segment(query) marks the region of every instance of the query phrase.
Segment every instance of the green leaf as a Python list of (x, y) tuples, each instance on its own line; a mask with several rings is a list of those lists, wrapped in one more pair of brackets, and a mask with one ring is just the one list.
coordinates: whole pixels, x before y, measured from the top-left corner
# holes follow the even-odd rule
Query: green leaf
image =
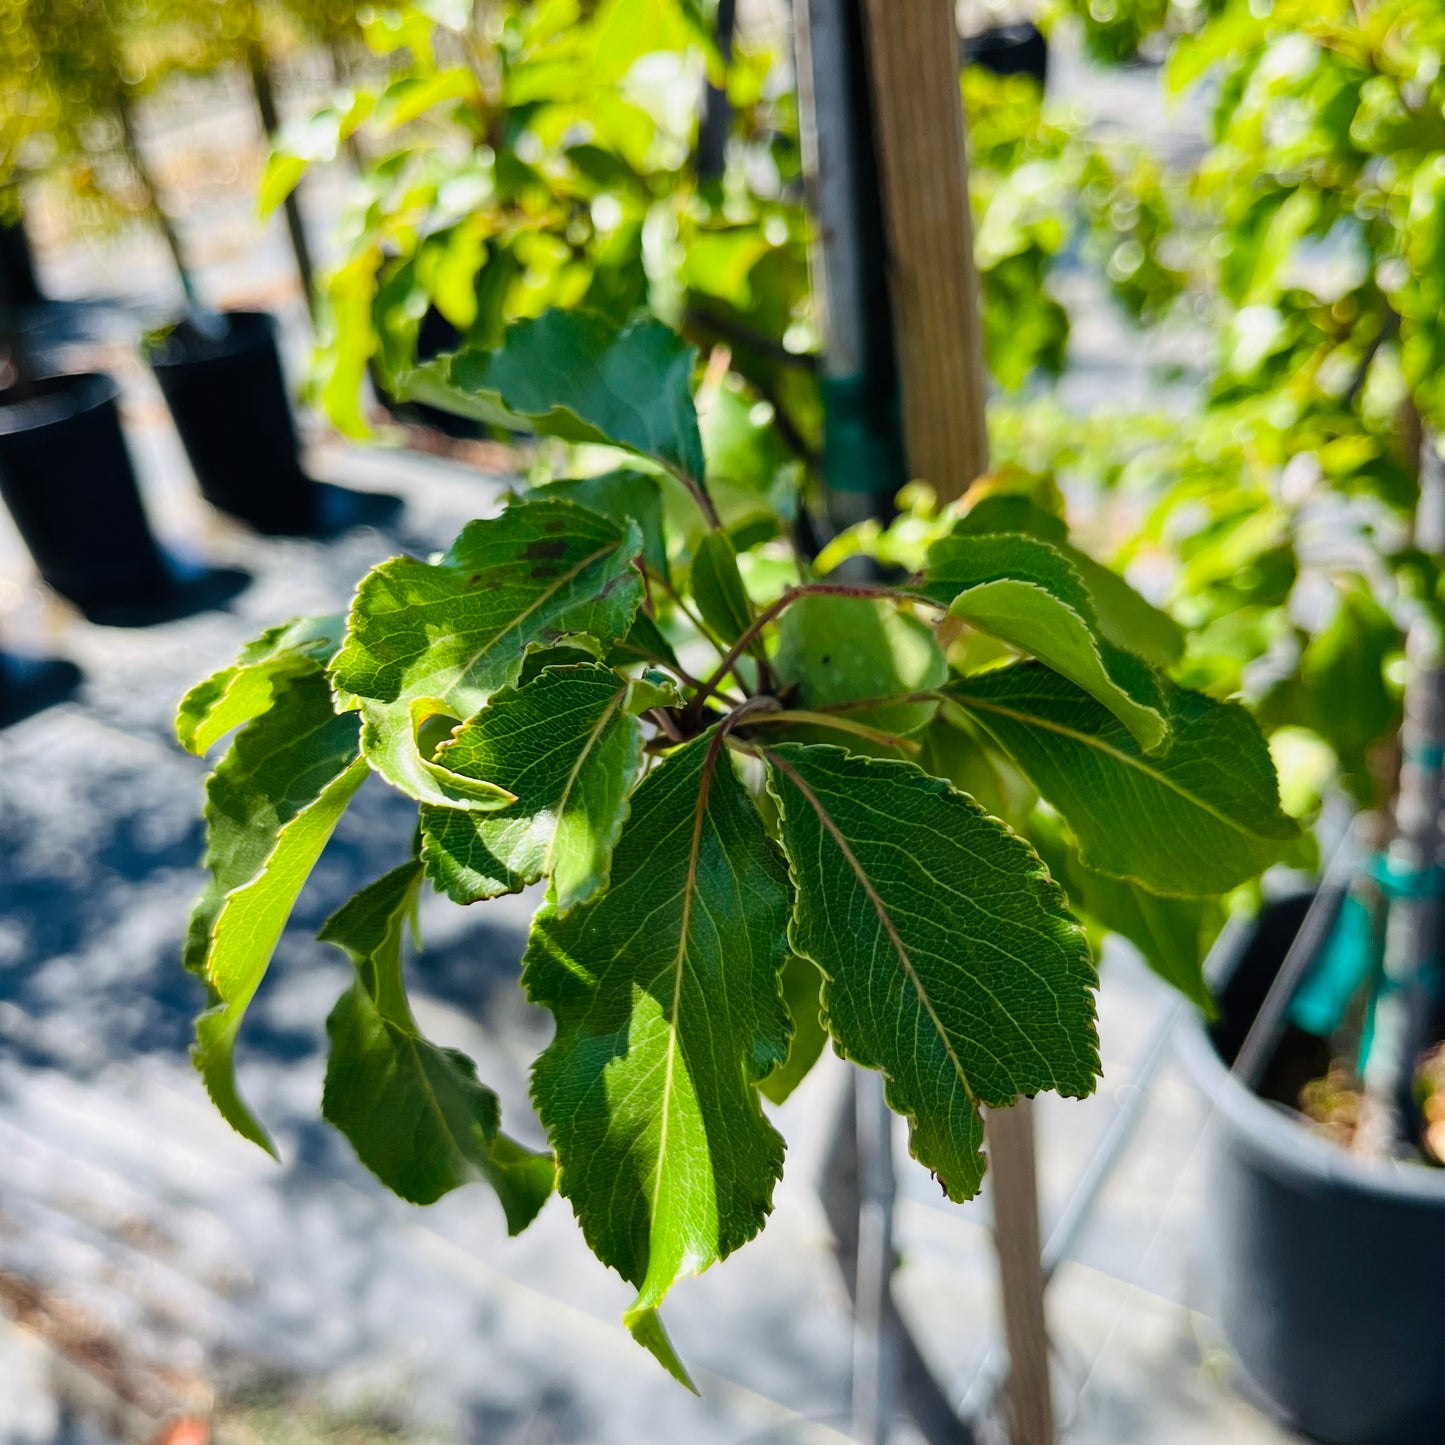
[[(362, 580), (351, 612), (346, 640), (331, 667), (337, 692), (354, 700), (364, 716), (363, 747), (372, 766), (401, 790), (423, 802), (472, 810), (495, 810), (514, 801), (507, 790), (457, 774), (435, 762), (434, 752), (457, 722), (477, 712), (493, 693), (517, 679), (527, 646), (585, 633), (605, 646), (626, 635), (639, 602), (640, 578), (633, 565), (642, 543), (634, 524), (621, 526), (567, 500), (516, 503), (495, 519), (470, 522), (441, 561), (432, 565), (401, 556), (378, 565)], [(436, 736), (418, 737), (418, 731), (434, 718), (442, 720)]]
[(448, 101), (477, 101), (479, 88), (477, 77), (469, 66), (454, 66), (423, 75), (403, 75), (389, 83), (376, 104), (374, 115), (377, 128), (383, 133), (389, 133), (424, 115), (427, 111)]
[[(775, 666), (780, 683), (798, 688), (798, 706), (811, 710), (860, 700), (921, 692), (941, 686), (949, 670), (930, 626), (884, 599), (817, 595), (800, 597), (781, 615)], [(845, 718), (892, 734), (905, 735), (924, 728), (937, 710), (937, 702), (925, 700), (845, 712)]]
[(201, 756), (222, 736), (269, 709), (278, 689), (295, 677), (323, 670), (340, 643), (345, 620), (339, 616), (299, 618), (268, 630), (245, 646), (234, 663), (196, 684), (181, 701), (176, 720), (177, 737), (186, 750)]
[(781, 980), (783, 997), (793, 1024), (787, 1059), (763, 1079), (758, 1088), (770, 1102), (780, 1105), (788, 1098), (816, 1064), (827, 1041), (828, 1033), (821, 1016), (821, 994), (822, 976), (812, 960), (791, 953), (782, 969)]
[(949, 613), (1043, 662), (1071, 680), (1116, 713), (1146, 750), (1155, 751), (1167, 742), (1167, 724), (1160, 701), (1158, 679), (1142, 661), (1112, 644), (1103, 636), (1087, 592), (1077, 572), (1059, 552), (1047, 544), (1013, 533), (981, 536), (953, 535), (939, 540), (930, 550), (924, 578), (924, 593), (949, 608)]
[(534, 1067), (533, 1096), (558, 1153), (560, 1190), (571, 1201), (593, 1252), (639, 1289), (624, 1318), (633, 1335), (686, 1383), (656, 1314), (670, 1285), (726, 1256), (760, 1231), (782, 1166), (783, 1142), (764, 1118), (754, 1084), (785, 1060), (789, 1040), (777, 976), (785, 958), (789, 895), (784, 863), (714, 730), (669, 754), (639, 785), (613, 859), (611, 887), (597, 899), (560, 918), (549, 901), (535, 919), (522, 979), (530, 997), (556, 1015), (557, 1036)]
[(1206, 935), (1220, 910), (1213, 900), (1160, 896), (1129, 881), (1107, 877), (1086, 867), (1056, 821), (1051, 830), (1036, 817), (1028, 833), (1055, 878), (1065, 887), (1072, 905), (1104, 930), (1117, 933), (1134, 945), (1155, 974), (1207, 1013), (1214, 1013), (1213, 1001), (1203, 975)]
[(218, 1109), (237, 1131), (275, 1154), (267, 1133), (238, 1094), (234, 1073), (234, 1044), (247, 1008), (260, 984), (298, 894), (336, 824), (368, 770), (357, 754), (357, 719), (335, 714), (325, 679), (318, 674), (299, 679), (279, 693), (273, 706), (243, 730), (208, 781), (206, 814), (210, 837), (206, 861), (213, 875), (192, 916), (186, 954), (187, 967), (204, 974), (216, 1003), (198, 1018), (195, 1062)]
[(1173, 742), (1164, 754), (1148, 756), (1115, 716), (1071, 683), (1045, 667), (1026, 663), (952, 681), (944, 694), (967, 711), (1017, 763), (1068, 823), (1079, 841), (1084, 864), (1098, 872), (1134, 881), (1156, 892), (1186, 896), (1218, 894), (1252, 878), (1279, 859), (1298, 834), (1297, 825), (1280, 811), (1275, 773), (1265, 742), (1245, 709), (1166, 683), (1163, 692)]
[(336, 1004), (327, 1024), (330, 1048), (323, 1099), (323, 1116), (349, 1139), (362, 1163), (401, 1198), (424, 1206), (466, 1183), (483, 1178), (495, 1188), (503, 1206), (510, 1234), (517, 1234), (531, 1222), (551, 1192), (555, 1167), (550, 1155), (529, 1150), (500, 1133), (500, 1106), (495, 1094), (477, 1081), (475, 1063), (458, 1051), (439, 1048), (422, 1037), (407, 1001), (402, 974), (403, 933), (422, 877), (420, 865), (411, 861), (363, 889), (326, 922), (318, 937), (346, 950), (357, 969), (357, 980)]
[(674, 332), (653, 318), (639, 318), (618, 331), (602, 318), (582, 312), (553, 309), (508, 327), (502, 347), (492, 352), (465, 350), (432, 359), (397, 380), (401, 398), (425, 402), (486, 423), (573, 441), (611, 444), (655, 460), (671, 470), (700, 481), (705, 464), (691, 388), (696, 352)]
[(680, 665), (672, 645), (664, 635), (653, 617), (640, 609), (635, 616), (625, 639), (609, 650), (606, 659), (609, 665), (619, 667), (642, 663), (663, 663), (676, 671)]
[(626, 705), (629, 712), (637, 716), (656, 708), (669, 708), (681, 706), (684, 700), (679, 686), (671, 676), (655, 668), (648, 667), (637, 677), (631, 680)]
[(242, 729), (207, 781), (205, 815), (207, 842), (203, 865), (211, 876), (191, 915), (184, 953), (185, 968), (205, 976), (213, 927), (228, 894), (255, 878), (275, 847), (280, 831), (316, 801), (318, 792), (358, 757), (357, 719), (336, 713), (324, 678), (315, 674), (282, 682), (271, 707)]
[(592, 477), (554, 481), (531, 492), (532, 497), (559, 497), (589, 508), (620, 524), (630, 520), (638, 524), (643, 540), (642, 558), (654, 576), (665, 579), (670, 577), (661, 492), (656, 477), (638, 471), (623, 469)]
[(611, 854), (627, 810), (627, 797), (642, 762), (642, 727), (625, 705), (632, 684), (605, 666), (584, 664), (548, 668), (520, 689), (500, 691), (438, 751), (437, 761), (459, 775), (493, 783), (516, 796), (517, 801), (499, 812), (480, 813), (424, 806), (422, 810), (423, 854), (428, 876), (456, 902), (467, 903), (513, 891), (550, 876), (557, 908), (562, 914), (606, 887)]
[(983, 1176), (981, 1105), (997, 1107), (1047, 1088), (1077, 1097), (1091, 1092), (1099, 1069), (1092, 989), (1097, 981), (1083, 934), (1033, 849), (967, 797), (908, 763), (859, 757), (831, 747), (784, 744), (761, 750), (782, 816), (782, 835), (798, 897), (790, 938), (796, 951), (814, 960), (825, 974), (824, 1003), (829, 1029), (841, 1053), (885, 1073), (889, 1105), (910, 1119), (910, 1148), (956, 1200), (976, 1194)]
[(715, 530), (704, 533), (697, 545), (692, 566), (691, 589), (702, 619), (728, 644), (735, 643), (753, 622), (753, 611), (739, 571), (731, 541), (725, 533)]
[(1042, 508), (1023, 495), (998, 495), (983, 499), (958, 522), (954, 535), (1020, 533), (1047, 544), (1060, 553), (1078, 574), (1090, 598), (1102, 634), (1117, 647), (1133, 651), (1155, 666), (1166, 667), (1178, 661), (1184, 651), (1184, 633), (1178, 622), (1139, 595), (1122, 577), (1070, 543), (1066, 521)]

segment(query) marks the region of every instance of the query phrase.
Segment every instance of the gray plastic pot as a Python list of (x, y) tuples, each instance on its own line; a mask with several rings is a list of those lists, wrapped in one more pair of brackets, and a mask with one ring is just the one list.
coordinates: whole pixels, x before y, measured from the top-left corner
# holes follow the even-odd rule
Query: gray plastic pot
[(1246, 1388), (1287, 1425), (1326, 1445), (1428, 1445), (1445, 1440), (1445, 1171), (1358, 1159), (1307, 1128), (1297, 1118), (1244, 1088), (1227, 1070), (1298, 926), (1308, 900), (1296, 898), (1269, 906), (1224, 967), (1220, 1019), (1212, 1028), (1191, 1020), (1179, 1033), (1179, 1050), (1186, 1068), (1213, 1107), (1201, 1265), (1213, 1313), (1238, 1361)]

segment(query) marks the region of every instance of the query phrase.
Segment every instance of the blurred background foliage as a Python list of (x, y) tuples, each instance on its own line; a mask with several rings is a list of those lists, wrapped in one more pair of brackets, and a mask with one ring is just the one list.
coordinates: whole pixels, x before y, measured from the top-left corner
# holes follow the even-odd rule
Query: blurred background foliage
[[(1208, 144), (1182, 155), (1139, 145), (1050, 98), (1031, 77), (962, 69), (997, 464), (1044, 509), (1064, 510), (1188, 631), (1183, 678), (1220, 694), (1242, 691), (1262, 707), (1298, 810), (1308, 811), (1336, 773), (1359, 802), (1378, 801), (1388, 782), (1402, 675), (1401, 629), (1412, 609), (1437, 603), (1439, 576), (1412, 540), (1421, 433), (1445, 423), (1445, 104), (1445, 13), (1407, 0), (1054, 0), (1040, 23), (1080, 30), (1087, 53), (1104, 64), (1158, 64), (1162, 87), (1203, 116)], [(495, 341), (506, 322), (563, 305), (621, 320), (646, 309), (689, 335), (703, 355), (709, 453), (803, 507), (820, 482), (820, 324), (808, 278), (809, 233), (786, 8), (695, 0), (426, 0), (362, 6), (314, 0), (0, 0), (4, 71), (0, 182), (64, 184), (92, 224), (145, 215), (153, 200), (136, 180), (134, 110), (180, 78), (244, 74), (259, 48), (273, 62), (316, 51), (335, 83), (321, 104), (293, 105), (259, 184), (262, 206), (275, 207), (318, 165), (347, 167), (351, 190), (320, 289), (313, 394), (342, 432), (368, 434), (396, 377), (433, 352)], [(1189, 364), (1159, 377), (1167, 405), (1070, 410), (1054, 383), (1071, 359), (1069, 287), (1100, 285), (1141, 338), (1178, 337)], [(730, 526), (750, 518), (746, 496), (731, 499)]]

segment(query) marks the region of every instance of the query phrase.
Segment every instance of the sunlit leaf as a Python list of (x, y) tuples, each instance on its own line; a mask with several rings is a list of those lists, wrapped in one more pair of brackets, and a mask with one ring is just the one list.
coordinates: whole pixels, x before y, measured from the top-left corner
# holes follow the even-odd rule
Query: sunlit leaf
[(209, 837), (206, 859), (212, 878), (192, 917), (186, 952), (186, 965), (206, 978), (214, 1003), (197, 1021), (196, 1064), (217, 1107), (236, 1130), (274, 1154), (269, 1136), (240, 1096), (235, 1082), (234, 1047), (244, 1015), (264, 976), (296, 898), (344, 810), (368, 771), (358, 754), (356, 718), (334, 712), (325, 678), (315, 673), (298, 679), (279, 693), (271, 708), (242, 730), (208, 782), (206, 813)]
[(1166, 742), (1168, 730), (1155, 674), (1138, 658), (1105, 639), (1080, 576), (1060, 553), (1045, 543), (1018, 534), (954, 535), (939, 540), (930, 550), (923, 583), (924, 592), (949, 608), (951, 614), (1048, 664), (1113, 711), (1147, 750), (1156, 750)]
[(422, 810), (423, 856), (429, 877), (455, 900), (464, 904), (515, 890), (548, 876), (560, 914), (606, 887), (611, 854), (627, 809), (627, 796), (641, 764), (642, 728), (626, 706), (630, 683), (607, 667), (585, 664), (548, 668), (520, 689), (500, 691), (439, 750), (436, 761), (454, 773), (493, 783), (515, 795), (516, 802), (497, 812), (481, 813), (426, 806)]
[(372, 766), (410, 796), (443, 806), (490, 811), (509, 805), (513, 795), (496, 785), (458, 775), (434, 760), (436, 751), (455, 725), (477, 712), (493, 693), (518, 678), (527, 646), (585, 633), (605, 646), (626, 635), (640, 596), (640, 578), (633, 565), (642, 543), (634, 525), (620, 526), (569, 501), (547, 500), (514, 504), (497, 518), (469, 523), (439, 563), (396, 557), (374, 568), (361, 583), (350, 616), (346, 641), (331, 666), (337, 691), (360, 707), (364, 718), (363, 747)]
[(1158, 892), (1190, 896), (1221, 893), (1253, 877), (1279, 859), (1298, 834), (1297, 825), (1280, 811), (1276, 774), (1260, 731), (1242, 707), (1168, 684), (1162, 694), (1173, 737), (1167, 751), (1150, 756), (1115, 716), (1062, 676), (1038, 664), (1026, 663), (950, 682), (944, 692), (998, 741), (1067, 821), (1079, 841), (1084, 864), (1098, 872), (1135, 881)]
[(339, 646), (345, 621), (339, 616), (301, 618), (266, 631), (242, 649), (235, 662), (195, 685), (183, 698), (176, 717), (177, 736), (182, 745), (195, 754), (204, 754), (220, 737), (269, 709), (278, 689), (295, 677), (323, 670)]
[(704, 462), (691, 385), (696, 353), (677, 334), (652, 318), (642, 318), (618, 330), (602, 319), (582, 312), (551, 310), (508, 327), (501, 349), (489, 352), (465, 350), (426, 362), (398, 380), (398, 395), (499, 426), (530, 430), (571, 441), (610, 443), (656, 461), (690, 478), (702, 479)]
[(788, 1035), (777, 978), (785, 955), (789, 893), (784, 865), (715, 730), (677, 750), (651, 771), (637, 790), (613, 859), (610, 890), (561, 918), (548, 903), (534, 921), (523, 976), (530, 997), (554, 1012), (558, 1034), (535, 1066), (533, 1095), (558, 1155), (560, 1191), (569, 1198), (593, 1251), (639, 1289), (625, 1317), (632, 1331), (679, 1379), (687, 1380), (656, 1315), (671, 1284), (726, 1256), (761, 1229), (782, 1164), (783, 1143), (762, 1115), (754, 1083), (785, 1060)]

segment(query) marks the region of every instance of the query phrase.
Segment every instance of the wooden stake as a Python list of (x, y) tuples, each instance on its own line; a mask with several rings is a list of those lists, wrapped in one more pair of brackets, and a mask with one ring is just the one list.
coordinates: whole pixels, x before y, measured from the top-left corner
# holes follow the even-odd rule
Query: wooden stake
[(1044, 1307), (1044, 1280), (1038, 1209), (1032, 1100), (1022, 1098), (1012, 1107), (986, 1112), (986, 1136), (994, 1220), (995, 1247), (999, 1268), (1006, 1339), (1010, 1361), (1008, 1396), (1011, 1445), (1054, 1445), (1056, 1438), (1051, 1389), (1049, 1350)]
[[(911, 473), (933, 485), (942, 501), (955, 500), (988, 468), (982, 340), (968, 198), (965, 129), (959, 74), (959, 41), (953, 0), (863, 0), (874, 123), (889, 250), (889, 284), (899, 361), (905, 441)], [(987, 1139), (1005, 1328), (1011, 1362), (1008, 1390), (1014, 1445), (1053, 1445), (1056, 1438), (1051, 1396), (1031, 1103), (1022, 1099), (1015, 1107), (988, 1114)]]
[(865, 0), (864, 12), (880, 174), (889, 249), (889, 280), (901, 380), (905, 444), (911, 474), (932, 484), (941, 500), (956, 500), (989, 465), (984, 414), (985, 390), (976, 273), (973, 263), (957, 27), (953, 0)]

